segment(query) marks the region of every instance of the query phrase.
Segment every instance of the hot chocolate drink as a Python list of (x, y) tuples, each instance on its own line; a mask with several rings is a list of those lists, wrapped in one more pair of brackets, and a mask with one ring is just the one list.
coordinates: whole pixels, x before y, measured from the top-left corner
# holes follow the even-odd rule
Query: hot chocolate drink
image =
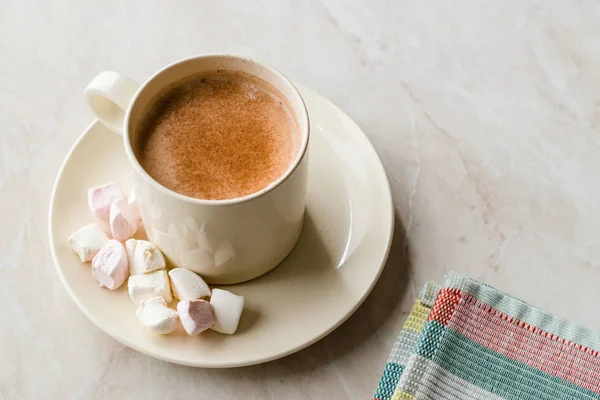
[(171, 86), (160, 95), (150, 106), (139, 126), (134, 145), (134, 150), (141, 165), (152, 178), (167, 188), (184, 195), (201, 199), (219, 200), (243, 197), (261, 190), (283, 175), (298, 154), (301, 139), (297, 120), (288, 101), (275, 87), (260, 79), (246, 74), (221, 71), (217, 71), (186, 79)]

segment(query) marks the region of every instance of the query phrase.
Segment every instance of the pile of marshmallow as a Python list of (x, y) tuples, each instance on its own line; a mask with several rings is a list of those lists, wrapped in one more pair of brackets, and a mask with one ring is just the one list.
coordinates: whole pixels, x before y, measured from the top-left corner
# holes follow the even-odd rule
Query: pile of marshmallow
[[(140, 217), (134, 192), (127, 200), (120, 186), (113, 183), (90, 188), (88, 192), (88, 203), (91, 213), (98, 221), (76, 231), (67, 240), (82, 262), (92, 262), (92, 276), (101, 286), (115, 291), (128, 280), (127, 284), (129, 296), (137, 307), (136, 315), (143, 325), (154, 332), (162, 334), (168, 334), (176, 330), (179, 320), (188, 335), (196, 335), (208, 329), (221, 333), (232, 334), (236, 331), (244, 306), (244, 298), (227, 291), (219, 289), (211, 290), (201, 277), (194, 272), (184, 268), (174, 268), (167, 272), (165, 258), (158, 248), (149, 241), (132, 239), (140, 224)], [(179, 300), (175, 311), (167, 306), (173, 300), (173, 296)]]

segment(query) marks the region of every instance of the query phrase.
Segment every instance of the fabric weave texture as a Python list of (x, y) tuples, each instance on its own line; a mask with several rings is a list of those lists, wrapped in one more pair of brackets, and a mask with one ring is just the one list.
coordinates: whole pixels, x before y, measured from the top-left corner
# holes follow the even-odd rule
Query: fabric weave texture
[(416, 300), (391, 352), (374, 396), (374, 400), (423, 399), (448, 399), (469, 400), (484, 399), (535, 400), (600, 399), (600, 334), (591, 330), (561, 319), (480, 282), (452, 273), (447, 276), (443, 286), (427, 283)]

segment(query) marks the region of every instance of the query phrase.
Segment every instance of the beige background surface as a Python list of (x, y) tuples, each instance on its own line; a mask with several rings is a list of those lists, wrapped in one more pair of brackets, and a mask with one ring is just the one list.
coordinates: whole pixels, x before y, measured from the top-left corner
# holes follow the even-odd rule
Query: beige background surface
[[(0, 1), (0, 216), (0, 399), (74, 398), (181, 399), (189, 398), (310, 399), (370, 398), (388, 354), (418, 289), (427, 280), (442, 281), (445, 271), (455, 270), (483, 280), (557, 314), (600, 330), (598, 281), (600, 276), (600, 4), (594, 1), (290, 1), (220, 2), (212, 1)], [(361, 308), (341, 328), (304, 351), (269, 364), (232, 370), (203, 370), (170, 365), (134, 352), (108, 337), (83, 316), (64, 290), (51, 262), (47, 240), (47, 210), (52, 183), (65, 154), (92, 119), (82, 100), (82, 89), (96, 73), (110, 68), (140, 81), (162, 66), (177, 59), (202, 52), (233, 52), (268, 62), (334, 101), (365, 129), (385, 163), (396, 201), (397, 229), (390, 259), (377, 286)]]

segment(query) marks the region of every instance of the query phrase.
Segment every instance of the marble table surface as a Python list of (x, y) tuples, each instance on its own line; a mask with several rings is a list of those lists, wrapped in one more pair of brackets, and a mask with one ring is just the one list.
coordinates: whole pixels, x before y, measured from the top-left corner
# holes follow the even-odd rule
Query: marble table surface
[[(0, 307), (0, 399), (167, 399), (208, 398), (283, 399), (362, 399), (371, 397), (388, 353), (420, 287), (427, 279), (440, 281), (450, 269), (487, 282), (568, 319), (600, 330), (599, 293), (600, 271), (600, 3), (593, 1), (389, 1), (385, 0), (233, 1), (0, 1)], [(296, 354), (263, 365), (229, 370), (192, 369), (158, 361), (124, 347), (98, 329), (80, 312), (63, 287), (51, 262), (47, 233), (47, 214), (52, 183), (68, 150), (92, 119), (82, 100), (82, 89), (95, 74), (109, 68), (141, 81), (163, 65), (183, 57), (204, 52), (227, 52), (256, 57), (330, 98), (358, 122), (371, 139), (387, 168), (397, 213), (393, 247), (382, 277), (368, 299), (346, 323), (321, 341)]]

